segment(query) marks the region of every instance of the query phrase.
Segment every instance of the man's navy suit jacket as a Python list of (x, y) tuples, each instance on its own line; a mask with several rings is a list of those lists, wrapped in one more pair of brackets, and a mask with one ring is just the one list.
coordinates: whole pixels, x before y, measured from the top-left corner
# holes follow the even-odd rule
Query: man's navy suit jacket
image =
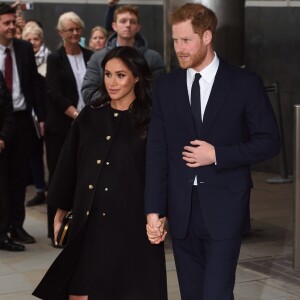
[(180, 69), (161, 77), (155, 84), (152, 114), (148, 135), (146, 169), (145, 213), (159, 213), (168, 217), (170, 234), (175, 238), (184, 238), (187, 232), (191, 210), (191, 193), (196, 174), (198, 192), (203, 216), (209, 233), (215, 239), (225, 239), (241, 236), (250, 229), (249, 201), (252, 184), (250, 168), (251, 164), (268, 159), (279, 153), (280, 149), (280, 139), (276, 120), (270, 103), (264, 89), (262, 82), (258, 76), (245, 70), (226, 63), (220, 59), (220, 63), (204, 114), (200, 139), (214, 145), (216, 154), (216, 164), (195, 168), (187, 167), (182, 157), (183, 148), (197, 138), (193, 123), (186, 82), (186, 70)]

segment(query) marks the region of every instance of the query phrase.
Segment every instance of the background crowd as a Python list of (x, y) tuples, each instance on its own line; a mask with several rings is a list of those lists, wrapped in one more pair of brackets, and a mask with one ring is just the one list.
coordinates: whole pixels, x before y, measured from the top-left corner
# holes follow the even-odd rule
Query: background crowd
[[(1, 89), (6, 96), (1, 99), (0, 140), (0, 159), (1, 190), (6, 191), (1, 193), (0, 238), (0, 250), (23, 251), (26, 243), (35, 243), (35, 238), (28, 233), (23, 226), (26, 212), (25, 206), (29, 207), (47, 203), (47, 190), (51, 184), (52, 179), (61, 150), (71, 124), (85, 105), (100, 96), (102, 71), (101, 64), (106, 52), (118, 46), (130, 46), (136, 48), (145, 58), (153, 75), (157, 77), (166, 71), (160, 54), (154, 50), (149, 48), (146, 39), (139, 33), (141, 26), (138, 7), (124, 5), (118, 7), (118, 0), (108, 0), (107, 11), (104, 20), (98, 20), (98, 24), (91, 30), (89, 39), (83, 45), (84, 21), (75, 12), (67, 12), (60, 16), (56, 28), (58, 34), (61, 38), (61, 43), (57, 49), (49, 49), (44, 43), (45, 34), (42, 22), (38, 20), (27, 19), (21, 8), (21, 0), (10, 6), (1, 2), (0, 13), (0, 69), (4, 75), (0, 79)], [(56, 209), (47, 204), (48, 218), (48, 236), (51, 240), (53, 247), (60, 247), (54, 243), (53, 229), (53, 221)], [(25, 193), (27, 184), (34, 184), (36, 191), (36, 196), (25, 203)], [(11, 58), (9, 64), (7, 50), (11, 48)], [(12, 70), (8, 76), (7, 62)], [(18, 48), (23, 49), (22, 53), (18, 54)], [(16, 122), (10, 122), (13, 117)]]

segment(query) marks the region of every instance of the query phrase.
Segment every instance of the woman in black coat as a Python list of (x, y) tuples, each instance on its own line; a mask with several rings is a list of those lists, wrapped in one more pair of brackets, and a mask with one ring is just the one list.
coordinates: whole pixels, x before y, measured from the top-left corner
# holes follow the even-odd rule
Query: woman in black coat
[(10, 139), (12, 138), (14, 131), (14, 123), (13, 110), (12, 99), (9, 91), (6, 85), (2, 72), (0, 70), (0, 250), (15, 251), (22, 251), (26, 248), (23, 245), (17, 244), (9, 238), (7, 234), (8, 230), (9, 220), (9, 209), (8, 180), (7, 176), (9, 168), (8, 163), (7, 153)]
[(64, 145), (48, 196), (48, 201), (58, 209), (55, 217), (54, 230), (56, 235), (62, 223), (63, 218), (67, 211), (73, 209), (73, 219), (70, 240), (62, 252), (50, 268), (33, 294), (45, 300), (75, 299), (80, 300), (167, 300), (165, 260), (163, 245), (152, 245), (147, 238), (145, 224), (144, 203), (145, 149), (147, 132), (150, 115), (150, 86), (151, 74), (144, 58), (137, 50), (131, 47), (117, 47), (108, 52), (102, 63), (104, 71), (104, 88), (101, 100), (85, 107), (73, 124)]
[[(47, 162), (49, 173), (49, 185), (51, 185), (52, 179), (61, 149), (71, 124), (78, 114), (84, 105), (81, 94), (81, 86), (86, 69), (86, 65), (93, 52), (80, 46), (79, 43), (84, 26), (83, 22), (78, 15), (73, 12), (67, 12), (59, 17), (57, 28), (59, 34), (63, 40), (63, 46), (48, 56), (47, 63), (46, 81), (47, 95), (47, 110), (45, 139), (47, 158)], [(55, 209), (48, 205), (48, 237), (52, 239), (52, 243), (54, 246), (53, 223)]]

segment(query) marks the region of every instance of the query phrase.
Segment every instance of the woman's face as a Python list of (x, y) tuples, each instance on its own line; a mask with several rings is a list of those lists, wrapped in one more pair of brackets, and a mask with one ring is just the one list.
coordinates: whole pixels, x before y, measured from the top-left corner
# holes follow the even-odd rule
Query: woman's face
[(113, 58), (106, 63), (104, 73), (104, 83), (108, 93), (111, 99), (111, 103), (113, 104), (122, 102), (128, 108), (130, 104), (135, 100), (135, 94), (134, 89), (135, 85), (138, 80), (131, 71), (121, 60), (117, 58)]
[(80, 40), (82, 33), (82, 29), (80, 25), (69, 20), (68, 20), (64, 22), (63, 26), (63, 30), (59, 31), (60, 34), (63, 39), (65, 44), (78, 44)]
[(100, 30), (96, 30), (92, 35), (90, 39), (90, 45), (89, 45), (92, 50), (97, 51), (103, 48), (104, 48), (106, 41), (106, 37), (104, 33)]
[(34, 53), (37, 53), (39, 51), (43, 41), (42, 40), (37, 34), (33, 33), (29, 33), (26, 38), (25, 40), (31, 43), (32, 43)]

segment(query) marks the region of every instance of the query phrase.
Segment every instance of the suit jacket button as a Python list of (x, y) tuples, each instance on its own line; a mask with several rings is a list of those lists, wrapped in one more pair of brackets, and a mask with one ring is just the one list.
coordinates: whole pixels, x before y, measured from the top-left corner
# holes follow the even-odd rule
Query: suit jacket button
[(90, 212), (88, 210), (86, 213), (87, 217), (88, 216)]
[(110, 140), (111, 138), (111, 136), (106, 136), (106, 140)]
[(101, 164), (101, 160), (97, 160), (96, 162), (97, 164)]
[(118, 117), (119, 114), (118, 113), (114, 113), (114, 117)]
[(88, 187), (90, 190), (93, 189), (93, 185), (89, 185)]
[(102, 216), (106, 216), (106, 214), (104, 213), (102, 213)]
[(108, 191), (108, 188), (105, 188), (105, 191)]

